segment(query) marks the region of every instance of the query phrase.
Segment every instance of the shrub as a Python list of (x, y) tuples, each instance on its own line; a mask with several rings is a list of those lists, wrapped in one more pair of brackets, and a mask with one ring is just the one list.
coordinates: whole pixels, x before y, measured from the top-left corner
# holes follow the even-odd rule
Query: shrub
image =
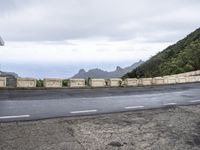
[(68, 80), (66, 79), (65, 78), (62, 82), (63, 87), (67, 87), (68, 85)]
[(36, 87), (43, 87), (44, 85), (44, 84), (43, 80), (39, 79), (38, 81), (37, 79)]

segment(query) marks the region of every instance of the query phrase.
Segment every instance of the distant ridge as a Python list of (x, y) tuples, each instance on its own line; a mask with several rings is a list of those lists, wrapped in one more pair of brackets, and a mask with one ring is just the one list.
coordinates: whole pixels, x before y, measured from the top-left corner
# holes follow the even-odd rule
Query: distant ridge
[(73, 76), (72, 78), (82, 78), (86, 79), (90, 77), (91, 78), (117, 78), (121, 77), (127, 73), (131, 71), (143, 63), (143, 61), (141, 60), (137, 62), (130, 66), (123, 68), (122, 68), (119, 66), (116, 67), (116, 70), (108, 72), (109, 71), (105, 71), (97, 68), (93, 69), (90, 70), (86, 72), (84, 69), (80, 69), (78, 73)]

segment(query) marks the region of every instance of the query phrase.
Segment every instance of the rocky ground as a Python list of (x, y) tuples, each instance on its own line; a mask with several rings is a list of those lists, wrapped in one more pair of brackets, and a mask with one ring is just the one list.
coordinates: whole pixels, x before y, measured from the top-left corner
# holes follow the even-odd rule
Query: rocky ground
[(137, 111), (120, 113), (99, 115), (97, 116), (53, 119), (39, 121), (6, 123), (0, 123), (0, 150), (102, 150), (106, 149), (111, 150), (165, 150), (200, 150), (200, 105), (194, 106), (184, 106), (167, 108), (150, 110)]

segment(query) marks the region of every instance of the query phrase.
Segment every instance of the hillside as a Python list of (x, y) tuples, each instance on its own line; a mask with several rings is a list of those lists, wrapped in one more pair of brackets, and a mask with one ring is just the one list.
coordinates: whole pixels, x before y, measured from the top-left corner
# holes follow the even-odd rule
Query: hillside
[(136, 78), (143, 77), (151, 77), (168, 75), (180, 73), (197, 70), (200, 69), (200, 28), (193, 32), (183, 39), (179, 41), (175, 44), (168, 47), (164, 50), (151, 58), (147, 61), (129, 73), (122, 77), (128, 77), (133, 78), (138, 77)]
[(137, 62), (130, 66), (123, 68), (122, 68), (118, 66), (117, 65), (116, 70), (108, 72), (109, 71), (105, 71), (97, 68), (96, 69), (92, 69), (86, 72), (84, 69), (80, 69), (78, 73), (73, 76), (72, 78), (82, 78), (86, 79), (90, 77), (91, 78), (116, 78), (121, 77), (127, 73), (131, 71), (143, 63), (143, 61), (141, 60)]

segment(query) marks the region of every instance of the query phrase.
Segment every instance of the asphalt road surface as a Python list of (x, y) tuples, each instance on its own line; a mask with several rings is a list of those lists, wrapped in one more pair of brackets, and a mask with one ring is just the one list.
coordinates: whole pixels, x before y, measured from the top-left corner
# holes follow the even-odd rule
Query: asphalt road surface
[(164, 107), (170, 107), (178, 105), (187, 105), (196, 104), (200, 103), (200, 83), (193, 83), (191, 84), (182, 84), (176, 85), (156, 86), (140, 87), (118, 88), (108, 88), (86, 89), (39, 89), (41, 90), (35, 89), (24, 90), (20, 89), (0, 89), (0, 122), (18, 121), (31, 120), (35, 120), (49, 118), (72, 116), (91, 115), (105, 113), (118, 112), (157, 108)]

